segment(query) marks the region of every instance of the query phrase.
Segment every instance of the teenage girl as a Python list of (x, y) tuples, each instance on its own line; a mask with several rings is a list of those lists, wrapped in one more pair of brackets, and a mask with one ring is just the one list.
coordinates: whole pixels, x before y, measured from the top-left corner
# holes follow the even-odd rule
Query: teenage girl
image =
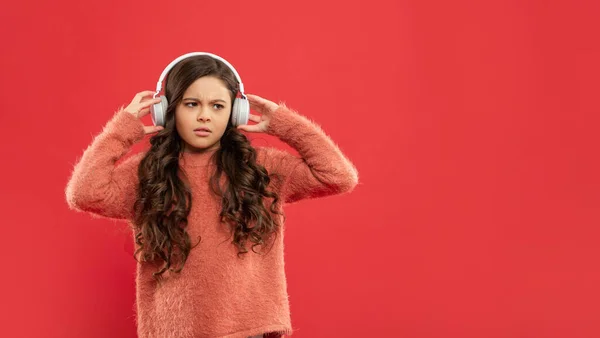
[[(134, 233), (136, 265), (136, 321), (139, 338), (194, 337), (281, 337), (292, 333), (283, 254), (284, 220), (282, 205), (300, 200), (350, 192), (358, 183), (358, 171), (318, 125), (283, 104), (241, 92), (239, 77), (231, 65), (213, 54), (189, 56), (175, 64), (169, 72), (165, 84), (166, 109), (163, 125), (146, 126), (140, 121), (160, 99), (151, 91), (138, 92), (129, 105), (120, 108), (84, 152), (76, 164), (65, 191), (68, 204), (73, 209), (109, 218), (127, 220)], [(276, 136), (297, 150), (299, 156), (272, 147), (253, 147), (244, 133), (263, 133)], [(255, 124), (233, 122), (232, 109), (236, 99), (247, 99), (253, 111), (247, 119)], [(133, 144), (141, 141), (146, 135), (150, 135), (148, 150), (126, 157)]]

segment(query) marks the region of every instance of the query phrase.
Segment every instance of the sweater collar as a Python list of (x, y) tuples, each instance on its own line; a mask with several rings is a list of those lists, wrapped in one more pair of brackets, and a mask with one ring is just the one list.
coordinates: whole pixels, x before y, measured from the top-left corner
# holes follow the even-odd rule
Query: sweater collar
[(191, 167), (200, 166), (206, 166), (214, 163), (214, 161), (211, 162), (211, 157), (216, 153), (217, 149), (212, 149), (212, 150), (200, 152), (181, 152), (180, 154), (179, 161), (180, 165), (185, 166)]

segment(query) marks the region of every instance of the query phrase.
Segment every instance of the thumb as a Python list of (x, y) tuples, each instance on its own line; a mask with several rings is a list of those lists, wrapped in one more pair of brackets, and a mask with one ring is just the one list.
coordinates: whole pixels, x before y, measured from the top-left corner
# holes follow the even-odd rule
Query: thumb
[(158, 132), (164, 129), (164, 127), (160, 126), (144, 126), (144, 130), (145, 134), (149, 134)]
[(250, 125), (246, 124), (237, 126), (238, 131), (239, 130), (242, 130), (248, 132), (257, 132), (258, 130), (258, 129), (257, 125)]

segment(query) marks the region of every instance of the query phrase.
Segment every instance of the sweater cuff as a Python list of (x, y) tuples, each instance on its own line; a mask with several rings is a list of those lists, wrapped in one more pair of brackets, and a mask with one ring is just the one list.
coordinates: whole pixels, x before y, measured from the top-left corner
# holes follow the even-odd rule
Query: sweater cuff
[(294, 118), (300, 115), (297, 113), (290, 109), (284, 104), (280, 103), (278, 108), (271, 114), (269, 125), (266, 131), (267, 134), (280, 137), (286, 135), (293, 127), (297, 123)]
[(145, 135), (144, 126), (140, 119), (130, 113), (125, 111), (123, 107), (120, 107), (105, 127), (105, 131), (118, 135), (125, 141), (131, 144), (135, 143), (143, 139)]

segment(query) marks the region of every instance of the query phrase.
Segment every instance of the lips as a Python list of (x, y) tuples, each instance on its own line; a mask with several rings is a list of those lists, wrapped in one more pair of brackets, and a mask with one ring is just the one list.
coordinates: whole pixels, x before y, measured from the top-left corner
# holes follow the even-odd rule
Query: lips
[(201, 128), (197, 128), (193, 131), (200, 131), (211, 132), (211, 130), (209, 128), (205, 127), (199, 127)]

